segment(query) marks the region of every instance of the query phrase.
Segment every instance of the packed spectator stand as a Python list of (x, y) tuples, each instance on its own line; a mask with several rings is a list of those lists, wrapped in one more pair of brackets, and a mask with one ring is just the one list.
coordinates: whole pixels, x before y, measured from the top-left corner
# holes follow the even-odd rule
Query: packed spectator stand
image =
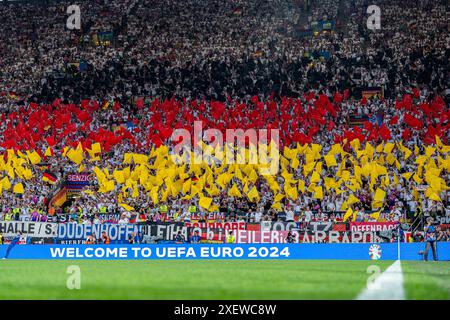
[[(382, 210), (383, 220), (412, 221), (419, 215), (450, 218), (449, 119), (449, 63), (450, 59), (449, 6), (447, 1), (420, 0), (413, 6), (406, 0), (305, 1), (271, 0), (201, 1), (142, 0), (112, 1), (80, 1), (82, 30), (67, 30), (66, 25), (68, 1), (0, 2), (0, 79), (1, 149), (5, 156), (0, 166), (1, 176), (0, 219), (54, 221), (66, 213), (76, 223), (101, 223), (100, 213), (119, 213), (118, 221), (182, 221), (190, 219), (189, 206), (195, 205), (199, 214), (207, 215), (215, 205), (225, 221), (275, 221), (292, 212), (297, 220), (312, 219), (341, 221), (350, 207), (354, 221), (378, 221), (369, 214)], [(280, 189), (260, 175), (253, 181), (235, 175), (216, 192), (208, 193), (221, 171), (207, 177), (205, 167), (198, 174), (187, 168), (185, 180), (196, 181), (208, 177), (201, 194), (180, 190), (163, 195), (170, 187), (167, 183), (155, 192), (143, 182), (130, 186), (113, 174), (128, 169), (133, 173), (142, 163), (124, 161), (125, 154), (151, 155), (147, 165), (149, 175), (157, 176), (160, 169), (155, 166), (158, 148), (166, 146), (172, 151), (170, 137), (174, 129), (186, 128), (190, 131), (199, 119), (206, 129), (280, 129), (279, 151), (290, 164), (282, 165), (274, 180)], [(63, 187), (68, 174), (90, 174), (91, 183), (61, 207), (51, 207), (51, 200)], [(386, 178), (371, 182), (368, 175), (358, 173), (362, 153), (369, 150), (374, 147), (373, 160), (386, 169)], [(382, 29), (373, 31), (366, 28), (367, 7), (374, 4), (381, 8)], [(330, 178), (361, 180), (356, 188), (329, 186)], [(323, 167), (307, 170), (314, 144), (321, 146), (314, 161), (323, 162)], [(108, 170), (114, 188), (97, 192), (104, 187), (98, 169)], [(313, 21), (333, 21), (332, 29), (310, 30)], [(337, 144), (341, 146), (339, 152), (331, 153), (339, 161), (335, 167), (324, 161)], [(83, 157), (79, 163), (67, 156), (68, 150), (79, 150), (81, 145)], [(376, 189), (387, 192), (381, 205), (373, 207)], [(102, 145), (100, 155), (88, 152), (96, 142)], [(51, 184), (42, 180), (45, 172), (52, 175), (57, 183)], [(365, 97), (364, 90), (377, 89), (377, 97)], [(440, 179), (432, 192), (424, 192), (435, 178)], [(205, 197), (213, 199), (207, 207), (198, 203)], [(229, 195), (234, 185), (242, 196)], [(254, 186), (259, 197), (247, 196)], [(31, 175), (19, 171), (16, 166), (31, 170)], [(39, 154), (39, 161), (30, 160), (34, 151)], [(295, 159), (286, 157), (295, 148)], [(346, 166), (350, 176), (341, 178)], [(12, 163), (10, 157), (26, 160)], [(349, 205), (349, 196), (359, 200)], [(430, 178), (422, 172), (435, 172)], [(324, 195), (317, 196), (319, 185)], [(13, 188), (20, 183), (24, 190)], [(317, 169), (318, 181), (312, 176)], [(6, 150), (17, 150), (14, 156)], [(390, 154), (396, 161), (386, 160)], [(297, 191), (292, 192), (291, 181)]]

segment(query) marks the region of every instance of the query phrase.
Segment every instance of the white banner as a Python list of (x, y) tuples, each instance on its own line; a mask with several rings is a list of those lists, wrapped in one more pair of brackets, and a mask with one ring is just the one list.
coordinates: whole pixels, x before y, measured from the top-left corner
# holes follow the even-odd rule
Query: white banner
[(21, 232), (25, 236), (41, 238), (45, 238), (56, 237), (58, 233), (58, 224), (56, 223), (20, 221), (0, 221), (0, 233), (4, 236), (14, 236)]

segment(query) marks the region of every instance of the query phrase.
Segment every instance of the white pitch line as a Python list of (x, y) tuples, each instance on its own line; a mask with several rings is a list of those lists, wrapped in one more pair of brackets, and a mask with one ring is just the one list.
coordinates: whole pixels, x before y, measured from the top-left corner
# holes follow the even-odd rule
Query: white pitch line
[(400, 260), (396, 260), (393, 264), (386, 269), (382, 274), (377, 277), (373, 283), (372, 283), (359, 294), (356, 300), (405, 300), (404, 280)]

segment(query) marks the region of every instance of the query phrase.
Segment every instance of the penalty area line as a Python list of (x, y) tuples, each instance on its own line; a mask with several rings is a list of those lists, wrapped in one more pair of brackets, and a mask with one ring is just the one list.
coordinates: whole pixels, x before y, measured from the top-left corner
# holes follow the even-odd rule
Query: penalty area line
[(400, 260), (397, 260), (390, 266), (380, 275), (371, 283), (368, 283), (367, 287), (356, 297), (356, 300), (405, 300), (404, 279), (402, 271), (401, 264)]

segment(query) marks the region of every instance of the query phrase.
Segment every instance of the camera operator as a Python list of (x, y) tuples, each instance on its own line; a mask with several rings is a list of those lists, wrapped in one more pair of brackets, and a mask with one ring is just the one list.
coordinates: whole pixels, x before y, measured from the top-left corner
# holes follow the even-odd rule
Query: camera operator
[(286, 242), (289, 243), (295, 243), (295, 236), (292, 231), (289, 231), (286, 238)]
[(424, 256), (424, 260), (428, 262), (428, 255), (430, 248), (431, 247), (433, 255), (433, 260), (437, 262), (437, 243), (436, 228), (434, 225), (434, 221), (432, 217), (428, 217), (426, 221), (428, 223), (427, 224), (424, 229), (425, 233), (426, 248), (423, 254)]
[(398, 242), (396, 241), (404, 242), (404, 232), (401, 223), (397, 221), (397, 225), (392, 229), (392, 242)]

